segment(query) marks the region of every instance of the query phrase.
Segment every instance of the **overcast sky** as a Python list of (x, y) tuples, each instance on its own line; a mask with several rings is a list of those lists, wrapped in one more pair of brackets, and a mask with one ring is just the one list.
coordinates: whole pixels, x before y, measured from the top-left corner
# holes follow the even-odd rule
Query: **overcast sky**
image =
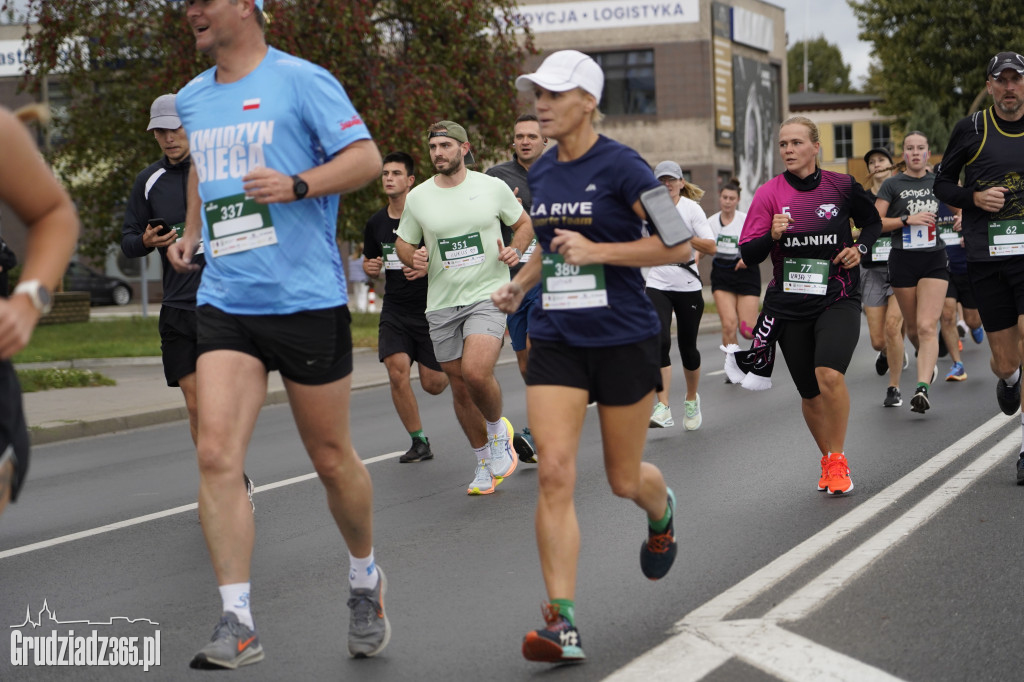
[(845, 0), (767, 0), (786, 9), (786, 27), (790, 43), (787, 48), (806, 37), (810, 39), (823, 35), (827, 41), (838, 46), (842, 53), (844, 62), (850, 67), (851, 83), (854, 87), (860, 87), (866, 77), (870, 60), (870, 45), (857, 39), (858, 27), (852, 10)]

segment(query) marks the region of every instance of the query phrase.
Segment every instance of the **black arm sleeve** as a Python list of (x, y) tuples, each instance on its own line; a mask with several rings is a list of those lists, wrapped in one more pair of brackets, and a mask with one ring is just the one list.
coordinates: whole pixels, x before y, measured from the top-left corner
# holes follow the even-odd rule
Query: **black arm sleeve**
[(776, 240), (772, 239), (771, 230), (760, 237), (748, 241), (740, 245), (740, 255), (743, 261), (748, 267), (759, 264), (767, 258)]
[(145, 198), (145, 179), (141, 174), (136, 179), (127, 203), (122, 233), (121, 248), (125, 255), (131, 258), (143, 257), (152, 252), (154, 248), (148, 248), (143, 245), (142, 236), (151, 217), (148, 203)]
[(933, 187), (933, 191), (937, 199), (949, 205), (959, 208), (965, 208), (973, 205), (973, 196), (974, 188), (967, 188), (959, 186), (960, 174), (965, 164), (972, 142), (973, 132), (969, 123), (970, 119), (964, 119), (955, 125), (948, 145), (944, 154), (943, 159), (937, 168)]
[(382, 253), (381, 245), (373, 238), (373, 232), (372, 223), (368, 222), (364, 228), (363, 254), (365, 258), (370, 259), (381, 257)]
[(871, 195), (858, 183), (854, 181), (851, 188), (850, 207), (850, 213), (855, 225), (861, 230), (858, 243), (863, 244), (870, 249), (881, 234), (882, 228), (881, 219)]

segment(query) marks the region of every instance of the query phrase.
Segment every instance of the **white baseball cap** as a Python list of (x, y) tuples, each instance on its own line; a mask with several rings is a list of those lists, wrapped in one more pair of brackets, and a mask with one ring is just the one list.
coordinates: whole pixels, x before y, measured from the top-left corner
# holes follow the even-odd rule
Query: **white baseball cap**
[(590, 56), (575, 50), (561, 50), (553, 53), (544, 60), (536, 72), (519, 76), (516, 80), (516, 88), (521, 91), (529, 91), (536, 85), (553, 92), (565, 92), (578, 87), (592, 95), (600, 102), (603, 89), (604, 77), (602, 69)]
[(663, 177), (671, 177), (675, 179), (683, 179), (683, 174), (681, 168), (678, 163), (670, 160), (660, 162), (655, 168), (654, 173), (655, 177), (659, 179)]

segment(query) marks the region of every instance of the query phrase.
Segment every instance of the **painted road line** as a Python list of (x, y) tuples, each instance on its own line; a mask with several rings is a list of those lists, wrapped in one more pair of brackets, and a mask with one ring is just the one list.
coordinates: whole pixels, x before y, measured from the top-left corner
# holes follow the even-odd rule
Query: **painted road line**
[(1012, 433), (971, 463), (948, 481), (926, 497), (884, 529), (855, 549), (817, 577), (768, 612), (764, 618), (776, 621), (794, 621), (805, 617), (824, 604), (850, 580), (888, 550), (932, 518), (1007, 455), (1019, 438), (1018, 434)]
[[(6, 550), (0, 552), (0, 560), (48, 548), (134, 526), (175, 515), (192, 511), (198, 508), (197, 502), (141, 516), (31, 544)], [(255, 488), (256, 493), (262, 492), (303, 482), (316, 478), (316, 472), (268, 484), (262, 485)], [(400, 456), (405, 451), (398, 451), (373, 457), (363, 460), (364, 464), (369, 464), (394, 458)]]
[(966, 435), (911, 472), (817, 533), (727, 590), (693, 611), (676, 624), (677, 630), (686, 624), (722, 621), (731, 613), (754, 599), (826, 550), (832, 545), (856, 530), (901, 499), (918, 485), (1003, 427), (1017, 422), (1017, 418), (999, 414)]

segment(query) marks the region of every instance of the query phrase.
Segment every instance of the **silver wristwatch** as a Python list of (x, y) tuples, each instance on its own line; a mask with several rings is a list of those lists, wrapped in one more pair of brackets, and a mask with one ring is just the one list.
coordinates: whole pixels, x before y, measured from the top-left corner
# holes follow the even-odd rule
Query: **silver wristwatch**
[(38, 280), (29, 280), (18, 283), (13, 292), (13, 295), (22, 294), (26, 294), (30, 299), (33, 305), (40, 314), (47, 314), (52, 308), (52, 295), (48, 289)]

